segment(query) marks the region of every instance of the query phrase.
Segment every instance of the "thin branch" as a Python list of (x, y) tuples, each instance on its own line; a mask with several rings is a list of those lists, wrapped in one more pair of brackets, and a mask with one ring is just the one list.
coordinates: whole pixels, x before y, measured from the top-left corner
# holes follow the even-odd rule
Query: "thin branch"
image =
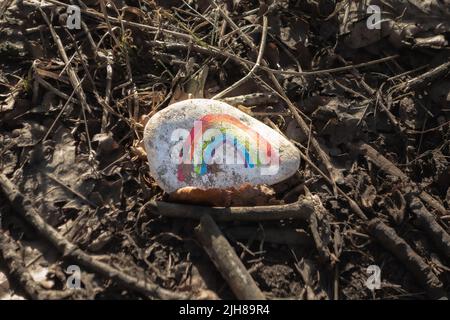
[(229, 87), (214, 96), (212, 99), (219, 99), (231, 91), (237, 88), (251, 78), (251, 77), (257, 70), (260, 66), (261, 62), (264, 52), (266, 44), (268, 25), (268, 21), (267, 16), (263, 16), (263, 29), (260, 47), (256, 63), (254, 64), (252, 68), (247, 75)]

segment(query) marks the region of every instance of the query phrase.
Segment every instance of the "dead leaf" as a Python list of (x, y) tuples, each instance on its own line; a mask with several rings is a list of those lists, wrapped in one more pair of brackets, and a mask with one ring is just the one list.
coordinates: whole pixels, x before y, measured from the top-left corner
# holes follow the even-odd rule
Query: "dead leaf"
[(10, 92), (5, 95), (0, 95), (0, 97), (2, 96), (6, 96), (5, 100), (2, 103), (0, 100), (0, 113), (12, 110), (15, 104), (20, 92), (21, 92), (23, 88), (24, 81), (23, 79), (18, 81), (16, 85), (15, 85), (11, 88)]
[[(49, 223), (53, 224), (65, 219), (59, 208), (70, 205), (73, 208), (79, 209), (87, 203), (71, 191), (72, 190), (87, 198), (94, 187), (96, 178), (95, 173), (95, 163), (93, 159), (89, 160), (88, 156), (80, 154), (77, 150), (77, 146), (73, 137), (69, 130), (61, 127), (54, 133), (52, 142), (35, 146), (30, 157), (32, 158), (27, 165), (20, 169), (16, 170), (13, 179), (20, 188), (23, 193), (33, 199), (37, 199), (35, 204), (44, 213)], [(31, 130), (31, 137), (35, 139), (36, 134)]]
[(103, 133), (97, 134), (93, 137), (92, 141), (94, 142), (98, 142), (97, 154), (106, 155), (119, 148), (119, 146), (112, 136), (111, 132), (107, 133)]
[(406, 202), (402, 194), (397, 190), (394, 191), (394, 192), (389, 195), (385, 198), (385, 202), (386, 208), (389, 214), (395, 222), (398, 225), (402, 223), (404, 219), (406, 204)]
[(217, 188), (203, 189), (192, 187), (184, 187), (174, 192), (169, 195), (169, 201), (190, 204), (210, 206), (228, 207), (233, 206), (261, 206), (271, 204), (275, 204), (281, 202), (274, 198), (275, 194), (274, 190), (268, 186), (262, 185), (253, 186), (249, 184), (245, 184), (238, 188), (219, 189)]

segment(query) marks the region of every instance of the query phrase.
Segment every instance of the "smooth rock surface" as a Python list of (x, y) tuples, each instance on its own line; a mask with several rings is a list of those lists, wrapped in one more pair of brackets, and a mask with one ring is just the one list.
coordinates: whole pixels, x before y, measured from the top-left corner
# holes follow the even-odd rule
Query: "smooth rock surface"
[(204, 189), (238, 187), (245, 183), (271, 185), (282, 181), (294, 174), (298, 169), (300, 161), (300, 154), (294, 145), (277, 132), (259, 121), (237, 109), (221, 101), (206, 99), (190, 99), (173, 104), (155, 114), (148, 122), (144, 131), (144, 142), (148, 157), (151, 174), (161, 188), (167, 192), (172, 192), (182, 187), (191, 186)]

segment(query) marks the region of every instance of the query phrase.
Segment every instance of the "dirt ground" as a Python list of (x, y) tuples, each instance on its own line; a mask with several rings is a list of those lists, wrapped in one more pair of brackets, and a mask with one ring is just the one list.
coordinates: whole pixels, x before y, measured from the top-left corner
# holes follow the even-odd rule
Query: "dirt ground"
[[(216, 221), (222, 235), (226, 238), (266, 299), (444, 299), (450, 295), (450, 176), (449, 164), (450, 108), (450, 0), (368, 1), (305, 0), (301, 1), (126, 0), (72, 1), (5, 0), (0, 3), (0, 191), (0, 299), (232, 299), (240, 296), (222, 271), (212, 261), (196, 231), (199, 222), (186, 216), (191, 211), (184, 202), (176, 204), (177, 218), (156, 205), (174, 200), (160, 189), (150, 175), (142, 141), (144, 124), (153, 114), (172, 103), (192, 97), (220, 98), (284, 134), (300, 149), (303, 159), (296, 175), (277, 185), (231, 193), (231, 205), (245, 206), (250, 214), (269, 204), (275, 205), (269, 215), (285, 213), (290, 204), (313, 203), (313, 214), (261, 221)], [(70, 3), (81, 7), (80, 29), (67, 25), (73, 14), (66, 9)], [(200, 197), (211, 205), (223, 204), (209, 195)], [(249, 74), (247, 81), (237, 82)]]

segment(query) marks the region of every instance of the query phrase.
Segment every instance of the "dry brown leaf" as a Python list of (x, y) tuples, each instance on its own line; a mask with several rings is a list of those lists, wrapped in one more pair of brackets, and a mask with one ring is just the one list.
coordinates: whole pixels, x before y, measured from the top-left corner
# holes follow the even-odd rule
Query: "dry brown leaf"
[(254, 186), (249, 184), (245, 184), (238, 188), (217, 189), (219, 188), (202, 189), (194, 187), (185, 187), (177, 190), (169, 195), (169, 201), (189, 204), (224, 207), (237, 206), (260, 206), (280, 203), (280, 201), (275, 199), (275, 191), (270, 187), (263, 185), (258, 185)]

